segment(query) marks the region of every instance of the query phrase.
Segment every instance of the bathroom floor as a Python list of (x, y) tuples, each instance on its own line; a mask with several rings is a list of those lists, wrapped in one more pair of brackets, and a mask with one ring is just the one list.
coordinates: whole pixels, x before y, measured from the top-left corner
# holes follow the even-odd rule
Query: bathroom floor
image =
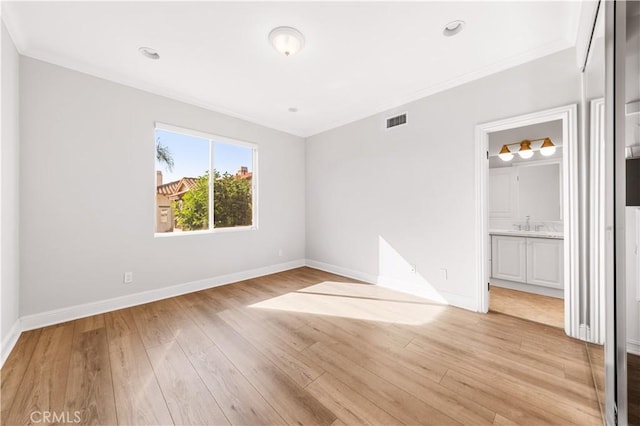
[(490, 287), (490, 310), (519, 318), (525, 319), (555, 327), (564, 328), (564, 301), (561, 299), (529, 293), (493, 286)]

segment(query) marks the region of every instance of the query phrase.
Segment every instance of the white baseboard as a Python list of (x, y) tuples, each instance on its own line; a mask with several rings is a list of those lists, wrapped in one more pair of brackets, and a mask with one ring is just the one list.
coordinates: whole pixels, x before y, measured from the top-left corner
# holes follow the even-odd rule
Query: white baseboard
[(4, 364), (4, 363), (13, 349), (17, 341), (20, 336), (22, 330), (21, 325), (21, 321), (18, 317), (14, 323), (7, 336), (2, 340), (0, 350), (0, 369)]
[(316, 269), (354, 279), (366, 282), (372, 284), (377, 284), (377, 277), (366, 273), (342, 267), (313, 260), (307, 259), (306, 262), (306, 266)]
[(239, 272), (152, 290), (95, 302), (63, 308), (21, 317), (21, 331), (24, 331), (64, 322), (138, 305), (223, 285), (284, 271), (305, 266), (305, 261), (301, 259), (288, 262)]
[(560, 299), (564, 299), (564, 289), (559, 289), (553, 288), (530, 284), (522, 283), (499, 279), (491, 277), (490, 280), (491, 286), (499, 287), (541, 295)]
[(628, 339), (627, 342), (627, 352), (636, 355), (640, 356), (640, 341), (639, 341)]
[(385, 277), (373, 275), (339, 266), (329, 264), (309, 259), (306, 259), (306, 266), (354, 279), (396, 290), (403, 291), (402, 288), (407, 289), (405, 292), (446, 304), (472, 311), (477, 312), (477, 302), (475, 299), (437, 290), (437, 294), (430, 292), (423, 288), (420, 288), (413, 283), (401, 282), (397, 280)]

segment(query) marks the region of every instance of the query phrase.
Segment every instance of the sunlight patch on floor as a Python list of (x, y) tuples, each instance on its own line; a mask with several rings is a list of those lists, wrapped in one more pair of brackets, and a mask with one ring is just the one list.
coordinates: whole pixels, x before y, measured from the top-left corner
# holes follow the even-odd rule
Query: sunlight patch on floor
[(335, 282), (327, 281), (250, 305), (249, 307), (319, 315), (323, 315), (361, 320), (410, 325), (420, 325), (433, 321), (446, 307), (436, 302), (374, 285), (353, 283)]

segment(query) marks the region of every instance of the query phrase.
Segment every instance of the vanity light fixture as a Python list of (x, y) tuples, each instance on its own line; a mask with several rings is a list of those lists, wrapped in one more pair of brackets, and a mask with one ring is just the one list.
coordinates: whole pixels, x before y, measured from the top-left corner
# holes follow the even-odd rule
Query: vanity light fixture
[(285, 26), (274, 28), (271, 32), (270, 31), (268, 38), (274, 49), (285, 56), (289, 57), (294, 55), (304, 47), (305, 43), (305, 39), (301, 32), (294, 28)]
[(526, 139), (518, 142), (503, 145), (498, 155), (503, 161), (509, 161), (513, 159), (514, 155), (509, 148), (509, 146), (517, 145), (521, 146), (517, 152), (521, 159), (530, 159), (534, 154), (534, 150), (530, 147), (532, 142), (544, 141), (538, 149), (543, 156), (548, 156), (553, 155), (556, 151), (556, 147), (549, 137), (530, 140)]

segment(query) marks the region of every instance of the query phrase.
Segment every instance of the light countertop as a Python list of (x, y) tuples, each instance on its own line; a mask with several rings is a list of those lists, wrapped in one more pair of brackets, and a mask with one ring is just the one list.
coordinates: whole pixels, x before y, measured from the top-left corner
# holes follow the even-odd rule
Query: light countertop
[(513, 236), (522, 237), (544, 238), (559, 239), (563, 239), (563, 232), (543, 231), (545, 230), (537, 231), (526, 231), (522, 230), (502, 229), (490, 229), (488, 234), (493, 235)]

